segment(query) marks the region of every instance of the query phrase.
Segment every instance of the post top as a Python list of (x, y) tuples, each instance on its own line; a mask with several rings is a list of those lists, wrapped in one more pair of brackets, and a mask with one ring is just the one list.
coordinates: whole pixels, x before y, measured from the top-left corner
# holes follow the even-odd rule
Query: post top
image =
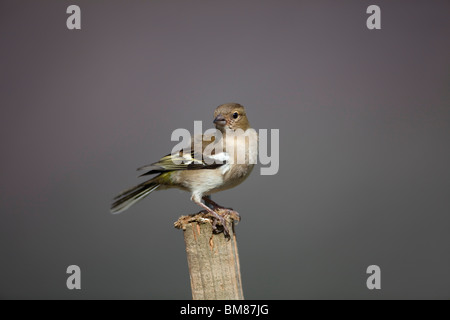
[[(199, 212), (193, 214), (180, 216), (178, 220), (174, 224), (174, 228), (185, 230), (188, 225), (196, 222), (200, 224), (207, 223), (212, 225), (213, 221), (213, 216), (209, 213), (203, 212)], [(235, 221), (239, 221), (240, 217), (231, 212), (227, 210), (222, 211), (226, 211), (223, 216), (227, 222), (231, 224)], [(222, 214), (221, 210), (217, 213)]]

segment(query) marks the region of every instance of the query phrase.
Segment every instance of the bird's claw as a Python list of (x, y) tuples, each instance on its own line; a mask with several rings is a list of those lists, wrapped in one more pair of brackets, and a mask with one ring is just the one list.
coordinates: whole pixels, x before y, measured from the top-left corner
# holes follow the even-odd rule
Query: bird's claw
[(225, 208), (218, 205), (214, 203), (213, 209), (209, 208), (206, 210), (200, 211), (204, 213), (209, 213), (212, 220), (212, 225), (213, 233), (216, 234), (223, 233), (226, 239), (229, 240), (231, 239), (229, 229), (227, 225), (226, 220), (230, 217), (235, 221), (240, 221), (241, 219), (239, 213), (231, 208)]
[[(213, 216), (212, 229), (213, 227), (213, 233), (218, 234), (222, 232), (227, 240), (231, 239), (230, 234), (228, 227), (226, 223), (226, 219), (223, 216), (219, 215), (218, 216), (218, 217)], [(218, 222), (220, 223), (218, 226)]]
[(238, 223), (241, 219), (240, 214), (236, 211), (231, 208), (226, 208), (220, 207), (215, 210), (219, 215), (220, 215), (226, 218), (227, 217), (231, 217), (234, 221), (238, 221)]
[[(230, 217), (235, 221), (239, 221), (242, 219), (241, 218), (238, 212), (230, 208), (216, 208), (217, 216), (213, 216), (213, 222), (212, 226), (213, 228), (213, 232), (217, 234), (223, 232), (225, 237), (229, 240), (230, 238), (230, 233), (228, 227), (226, 223), (227, 218)], [(220, 222), (220, 226), (216, 225)]]
[(225, 215), (230, 216), (231, 216), (232, 219), (239, 222), (241, 221), (241, 217), (238, 212), (230, 208), (229, 210), (228, 208), (225, 214)]

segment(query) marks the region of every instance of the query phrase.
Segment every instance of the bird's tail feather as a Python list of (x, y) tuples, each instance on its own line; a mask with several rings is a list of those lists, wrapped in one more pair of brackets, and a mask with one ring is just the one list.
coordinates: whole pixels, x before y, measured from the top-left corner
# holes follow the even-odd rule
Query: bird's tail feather
[(136, 186), (126, 190), (121, 193), (114, 198), (115, 202), (111, 205), (111, 212), (115, 214), (123, 211), (127, 209), (136, 203), (144, 198), (149, 194), (158, 188), (161, 185), (156, 181), (156, 177), (152, 179), (144, 182)]

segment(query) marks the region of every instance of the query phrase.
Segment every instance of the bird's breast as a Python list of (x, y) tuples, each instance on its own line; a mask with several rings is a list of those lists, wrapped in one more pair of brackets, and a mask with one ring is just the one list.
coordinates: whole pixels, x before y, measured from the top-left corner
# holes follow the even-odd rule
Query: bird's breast
[[(253, 164), (225, 164), (226, 168), (226, 171), (223, 175), (223, 183), (219, 189), (222, 190), (232, 188), (242, 183), (250, 174), (254, 166)], [(222, 165), (218, 170), (224, 170)]]

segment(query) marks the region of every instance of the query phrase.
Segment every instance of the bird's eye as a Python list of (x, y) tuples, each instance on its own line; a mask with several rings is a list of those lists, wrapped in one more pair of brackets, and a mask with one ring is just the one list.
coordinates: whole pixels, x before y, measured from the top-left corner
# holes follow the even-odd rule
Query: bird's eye
[(234, 119), (237, 119), (239, 115), (239, 113), (238, 112), (234, 112), (232, 116), (233, 116)]

